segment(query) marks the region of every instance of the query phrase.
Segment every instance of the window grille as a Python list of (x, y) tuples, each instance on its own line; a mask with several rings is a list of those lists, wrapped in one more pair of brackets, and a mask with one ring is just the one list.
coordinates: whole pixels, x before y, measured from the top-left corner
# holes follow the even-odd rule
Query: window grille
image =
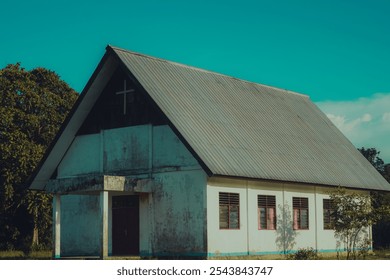
[(332, 215), (333, 212), (332, 207), (333, 209), (332, 200), (330, 199), (323, 199), (323, 217), (324, 229), (334, 229), (334, 218)]
[(261, 230), (265, 229), (268, 230), (275, 230), (276, 228), (276, 200), (275, 196), (262, 195), (258, 195), (257, 200), (258, 198), (258, 228)]
[(309, 229), (309, 211), (308, 198), (300, 197), (293, 197), (293, 229), (297, 230), (300, 229)]
[(219, 192), (219, 223), (220, 229), (239, 229), (240, 225), (239, 214), (239, 193)]

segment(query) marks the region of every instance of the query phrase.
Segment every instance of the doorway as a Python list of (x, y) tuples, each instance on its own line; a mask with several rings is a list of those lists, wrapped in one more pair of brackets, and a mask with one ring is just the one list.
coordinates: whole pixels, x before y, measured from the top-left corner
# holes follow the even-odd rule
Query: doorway
[(122, 196), (112, 196), (112, 251), (113, 255), (139, 255), (139, 195), (126, 195)]

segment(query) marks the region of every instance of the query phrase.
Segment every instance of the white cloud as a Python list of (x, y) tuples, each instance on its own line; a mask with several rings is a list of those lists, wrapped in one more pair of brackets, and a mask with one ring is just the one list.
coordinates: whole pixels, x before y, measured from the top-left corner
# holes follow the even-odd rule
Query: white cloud
[(385, 112), (382, 117), (383, 122), (390, 122), (390, 112)]
[(337, 115), (331, 114), (327, 114), (327, 116), (336, 126), (340, 128), (345, 126), (345, 123), (346, 121), (344, 116)]
[(320, 102), (316, 103), (320, 108), (328, 117), (347, 137), (356, 147), (373, 147), (380, 151), (380, 156), (386, 163), (390, 163), (390, 94), (376, 94), (369, 98), (362, 98), (350, 101), (334, 101)]
[(367, 123), (371, 121), (373, 119), (372, 118), (371, 114), (366, 113), (356, 118), (352, 119), (347, 119), (346, 116), (342, 115), (335, 115), (331, 113), (330, 113), (326, 115), (328, 116), (328, 118), (341, 130), (345, 133), (350, 132), (352, 132), (363, 123)]
[(363, 115), (361, 119), (362, 122), (369, 122), (373, 119), (372, 118), (371, 114), (366, 113), (366, 114)]

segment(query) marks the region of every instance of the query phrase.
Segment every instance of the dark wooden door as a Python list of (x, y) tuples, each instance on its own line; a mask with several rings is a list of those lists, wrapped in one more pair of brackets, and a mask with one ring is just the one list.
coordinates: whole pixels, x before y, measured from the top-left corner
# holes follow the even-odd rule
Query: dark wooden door
[(116, 196), (112, 197), (112, 245), (113, 255), (139, 255), (139, 196), (133, 195), (127, 195), (125, 196)]

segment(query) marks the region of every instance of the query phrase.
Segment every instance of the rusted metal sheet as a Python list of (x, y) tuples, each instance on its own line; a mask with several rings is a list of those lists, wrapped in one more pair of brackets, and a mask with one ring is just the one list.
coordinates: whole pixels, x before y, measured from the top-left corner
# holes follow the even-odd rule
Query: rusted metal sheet
[(390, 190), (390, 186), (381, 176), (307, 96), (285, 90), (241, 80), (215, 73), (110, 47), (167, 116), (172, 123), (213, 174), (220, 175), (307, 183), (368, 189)]

